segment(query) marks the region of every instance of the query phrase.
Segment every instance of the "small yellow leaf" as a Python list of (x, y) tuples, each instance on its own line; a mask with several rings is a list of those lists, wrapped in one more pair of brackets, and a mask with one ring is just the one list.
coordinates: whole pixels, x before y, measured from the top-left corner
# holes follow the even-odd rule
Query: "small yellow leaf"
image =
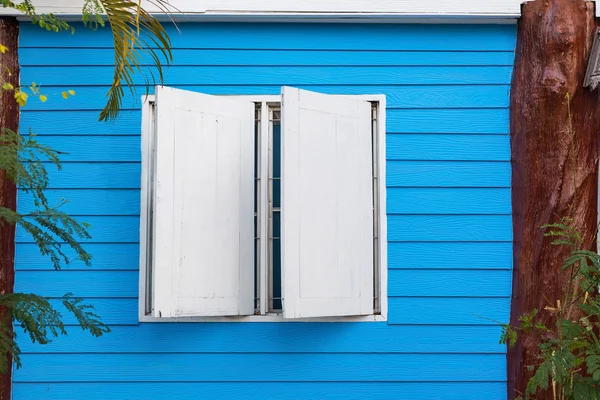
[(3, 89), (6, 90), (13, 90), (14, 88), (15, 87), (11, 84), (7, 82), (5, 82), (2, 86)]
[(69, 90), (68, 93), (73, 96), (76, 94), (74, 90)]
[(68, 94), (68, 93), (63, 91), (62, 94), (61, 92), (63, 98), (66, 99), (67, 99), (69, 95)]
[(47, 96), (43, 95), (40, 95), (39, 97), (40, 101), (45, 102), (47, 101)]
[(0, 53), (5, 54), (5, 53), (8, 49), (9, 48), (1, 44), (0, 45)]
[(27, 102), (28, 96), (26, 93), (19, 91), (17, 92), (16, 92), (14, 96), (18, 104), (22, 107), (24, 107), (25, 106)]

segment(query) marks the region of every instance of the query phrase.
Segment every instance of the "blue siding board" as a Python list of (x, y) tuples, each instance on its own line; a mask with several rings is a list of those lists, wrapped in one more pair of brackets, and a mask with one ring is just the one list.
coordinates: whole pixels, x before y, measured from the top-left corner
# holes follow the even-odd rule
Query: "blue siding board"
[(388, 268), (393, 269), (397, 268), (428, 269), (512, 269), (512, 242), (388, 242)]
[[(138, 298), (86, 298), (84, 303), (91, 305), (95, 308), (96, 315), (97, 313), (107, 325), (138, 325)], [(61, 300), (51, 300), (51, 304), (64, 316), (63, 320), (66, 326), (78, 326), (76, 319), (62, 304)], [(74, 291), (77, 288), (73, 288), (69, 291), (77, 295)]]
[(479, 298), (498, 297), (506, 297), (507, 293), (510, 293), (512, 281), (512, 271), (508, 270), (451, 270), (443, 269), (439, 270), (393, 269), (388, 272), (388, 295), (394, 297), (475, 297)]
[[(85, 248), (92, 256), (92, 267), (86, 266), (69, 247), (63, 249), (69, 258), (70, 264), (62, 266), (63, 270), (82, 270), (87, 271), (91, 270), (95, 271), (106, 270), (137, 270), (139, 265), (139, 245), (136, 243), (132, 244), (116, 243), (105, 244), (91, 243), (86, 243)], [(37, 245), (30, 243), (21, 243), (16, 247), (15, 262), (16, 271), (25, 270), (47, 271), (54, 269), (47, 256), (42, 256), (39, 252)]]
[(418, 161), (387, 161), (387, 187), (447, 187), (470, 188), (510, 188), (511, 180), (511, 167), (509, 162), (474, 162), (438, 161), (434, 162)]
[(510, 215), (433, 215), (388, 215), (388, 241), (415, 241), (434, 242), (439, 241), (446, 242), (459, 241), (512, 241), (512, 220)]
[(387, 214), (394, 214), (511, 214), (511, 194), (509, 188), (388, 188), (387, 193)]
[[(388, 276), (389, 280), (388, 291), (389, 296), (411, 297), (505, 297), (510, 290), (511, 278), (511, 270), (434, 270), (396, 269), (390, 271)], [(17, 271), (16, 291), (30, 293), (36, 293), (43, 296), (59, 298), (76, 286), (78, 296), (89, 298), (125, 298), (138, 296), (138, 270), (124, 271), (98, 271), (93, 267), (87, 271), (73, 271), (65, 270), (58, 272), (48, 269), (44, 272), (36, 271)]]
[[(218, 66), (214, 67), (202, 66), (173, 66), (163, 71), (165, 85), (183, 85), (192, 81), (197, 85), (205, 84), (242, 85), (248, 84), (248, 76), (252, 77), (252, 85), (304, 85), (308, 84), (341, 85), (361, 84), (366, 85), (410, 84), (414, 85), (459, 84), (473, 85), (510, 84), (511, 67), (499, 66), (476, 67), (472, 66), (452, 67), (312, 67), (266, 67), (262, 66), (242, 67)], [(45, 78), (42, 84), (48, 86), (79, 85), (100, 85), (108, 83), (113, 75), (113, 66), (89, 66), (84, 69), (78, 66), (66, 67), (25, 67), (21, 69), (22, 79), (26, 82), (34, 81), (42, 73)], [(144, 85), (146, 81), (144, 76), (138, 74), (133, 77), (133, 82), (138, 85)]]
[(47, 297), (60, 298), (66, 293), (77, 287), (77, 296), (87, 298), (137, 298), (138, 294), (139, 275), (137, 270), (127, 271), (97, 271), (94, 267), (84, 271), (76, 271), (62, 270), (58, 272), (49, 269), (43, 272), (39, 271), (16, 271), (16, 277), (15, 290), (19, 292), (34, 293)]
[(390, 297), (389, 302), (389, 324), (432, 325), (488, 325), (497, 326), (496, 321), (508, 321), (510, 309), (510, 298), (480, 298), (464, 297), (460, 298), (446, 297), (431, 298), (417, 297)]
[[(351, 50), (346, 51), (334, 50), (265, 50), (261, 51), (233, 49), (228, 50), (194, 49), (173, 49), (173, 57), (177, 65), (182, 66), (343, 66), (492, 66), (513, 66), (514, 51), (497, 51), (493, 52), (477, 51), (385, 51)], [(113, 49), (67, 48), (22, 48), (19, 53), (21, 66), (114, 66), (114, 53)], [(140, 53), (140, 65), (153, 66), (151, 56)]]
[[(62, 172), (49, 165), (50, 183), (47, 194), (53, 205), (69, 198), (64, 210), (91, 224), (92, 238), (84, 244), (93, 257), (91, 269), (76, 259), (57, 273), (24, 231), (17, 230), (16, 289), (50, 296), (65, 315), (69, 335), (44, 346), (32, 344), (20, 334), (24, 368), (15, 372), (14, 397), (19, 399), (72, 400), (84, 397), (90, 400), (215, 399), (331, 399), (498, 400), (506, 398), (505, 347), (498, 344), (500, 327), (490, 320), (507, 321), (510, 307), (512, 254), (508, 104), (516, 28), (506, 25), (266, 24), (182, 23), (180, 33), (169, 26), (176, 57), (166, 76), (167, 84), (208, 94), (278, 94), (283, 84), (331, 94), (386, 94), (387, 122), (388, 321), (375, 323), (138, 323), (138, 298), (141, 96), (145, 89), (139, 76), (137, 94), (125, 98), (120, 119), (106, 124), (96, 121), (112, 76), (112, 45), (108, 31), (91, 32), (78, 25), (76, 35), (47, 33), (23, 23), (20, 36), (21, 80), (39, 82), (50, 99), (45, 104), (33, 97), (21, 115), (22, 127), (39, 135), (39, 141), (64, 152)], [(70, 291), (85, 298), (114, 330), (111, 334), (96, 339), (76, 326), (76, 320), (59, 305), (59, 297)], [(20, 191), (17, 207), (25, 213), (33, 208), (30, 195)], [(60, 91), (74, 88), (78, 95), (63, 101)]]
[[(44, 192), (51, 206), (58, 205), (65, 201), (69, 201), (60, 208), (70, 215), (80, 216), (99, 215), (127, 215), (134, 216), (140, 214), (140, 191), (136, 189), (49, 189)], [(18, 211), (25, 213), (30, 212), (34, 210), (33, 198), (31, 193), (27, 193), (20, 191), (18, 197)]]
[[(396, 109), (388, 109), (386, 127), (387, 133), (432, 133), (455, 134), (493, 134), (504, 135), (508, 134), (508, 109), (482, 109), (420, 109), (416, 110)], [(21, 123), (31, 128), (32, 132), (39, 135), (49, 134), (58, 135), (135, 135), (140, 133), (141, 125), (141, 112), (137, 110), (125, 110), (116, 122), (98, 123), (99, 110), (59, 111), (29, 111), (23, 110)]]
[[(303, 89), (316, 91), (328, 94), (378, 94), (385, 93), (387, 108), (392, 109), (405, 109), (424, 108), (428, 109), (445, 108), (459, 109), (466, 108), (470, 109), (481, 108), (508, 108), (508, 97), (509, 85), (446, 85), (415, 86), (409, 85), (391, 85), (387, 86), (375, 85), (334, 86), (322, 85), (296, 85)], [(36, 98), (30, 98), (25, 112), (36, 111), (61, 110), (99, 110), (105, 106), (105, 95), (109, 88), (105, 86), (79, 86), (69, 85), (76, 88), (76, 96), (69, 98), (66, 102), (59, 94), (59, 88), (53, 87), (44, 89), (49, 96), (47, 101), (43, 103)], [(210, 85), (172, 85), (182, 89), (210, 94), (232, 95), (239, 94), (264, 95), (277, 95), (281, 93), (281, 85), (266, 85), (256, 86), (252, 85), (236, 86)], [(141, 107), (141, 96), (145, 95), (146, 87), (137, 87), (135, 96), (129, 96), (124, 99), (122, 110), (128, 110)], [(154, 87), (150, 87), (149, 93), (154, 94)]]
[(24, 341), (21, 348), (24, 353), (53, 353), (57, 354), (100, 353), (255, 353), (259, 348), (262, 353), (422, 353), (454, 353), (505, 354), (505, 347), (498, 343), (500, 326), (434, 326), (402, 325), (390, 326), (384, 323), (337, 323), (315, 324), (287, 322), (283, 323), (240, 324), (222, 323), (171, 323), (141, 324), (137, 326), (113, 326), (111, 334), (96, 338), (76, 327), (68, 327), (68, 336), (59, 338), (47, 345), (34, 344), (29, 341)]
[(312, 400), (316, 399), (347, 400), (369, 399), (388, 400), (408, 399), (413, 400), (475, 400), (506, 400), (505, 390), (506, 384), (499, 382), (486, 382), (428, 383), (426, 389), (422, 383), (394, 382), (363, 382), (359, 383), (345, 382), (317, 382), (303, 383), (286, 382), (282, 383), (274, 382), (181, 383), (138, 383), (114, 383), (15, 383), (12, 388), (16, 399), (74, 400), (73, 393), (85, 393), (85, 400), (100, 400), (124, 398), (128, 400), (163, 400), (167, 399), (188, 400), (208, 399), (215, 400), (226, 400), (243, 398), (245, 400), (289, 400), (291, 392), (295, 400)]
[[(364, 25), (357, 24), (340, 27), (333, 24), (232, 24), (207, 23), (203, 24), (181, 23), (176, 27), (168, 27), (167, 31), (171, 36), (173, 48), (190, 49), (198, 48), (209, 49), (254, 49), (358, 50), (429, 51), (482, 51), (486, 52), (505, 51), (514, 51), (515, 45), (516, 29), (514, 25), (396, 25), (392, 24)], [(75, 47), (92, 48), (97, 47), (112, 48), (112, 39), (105, 30), (106, 34), (97, 34), (78, 24), (76, 36), (66, 32), (56, 34), (43, 32), (39, 32), (37, 27), (24, 25), (21, 30), (20, 47), (25, 48), (64, 47)]]
[[(91, 236), (91, 239), (81, 239), (80, 242), (122, 243), (135, 243), (139, 242), (139, 216), (82, 216), (76, 218), (80, 222), (84, 222), (90, 224), (88, 231)], [(33, 243), (33, 241), (28, 233), (18, 226), (16, 232), (16, 243)]]
[(344, 381), (367, 382), (372, 381), (417, 382), (440, 381), (444, 382), (461, 381), (499, 382), (505, 379), (505, 354), (361, 354), (359, 358), (354, 353), (330, 354), (325, 357), (310, 353), (247, 353), (243, 354), (225, 353), (187, 353), (183, 354), (65, 354), (60, 357), (50, 354), (27, 354), (22, 356), (23, 367), (14, 373), (14, 382), (59, 382), (67, 380), (73, 382), (95, 382), (99, 381), (122, 382), (134, 381), (141, 382), (226, 382), (230, 381), (241, 382), (327, 382)]
[(436, 161), (510, 161), (510, 143), (508, 135), (460, 135), (420, 134), (389, 134), (386, 138), (386, 160), (405, 161), (417, 161), (421, 160)]

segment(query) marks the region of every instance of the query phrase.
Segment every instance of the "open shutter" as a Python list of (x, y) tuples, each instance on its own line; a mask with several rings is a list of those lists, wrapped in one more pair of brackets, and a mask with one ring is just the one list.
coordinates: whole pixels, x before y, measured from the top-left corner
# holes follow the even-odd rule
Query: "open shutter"
[(156, 144), (154, 262), (153, 274), (154, 290), (154, 317), (253, 315), (253, 234), (254, 104), (240, 99), (214, 96), (159, 86), (156, 92)]
[(365, 315), (373, 313), (373, 217), (371, 111), (370, 103), (348, 97), (322, 94), (284, 87), (282, 106), (282, 232), (282, 268), (283, 310), (284, 318)]

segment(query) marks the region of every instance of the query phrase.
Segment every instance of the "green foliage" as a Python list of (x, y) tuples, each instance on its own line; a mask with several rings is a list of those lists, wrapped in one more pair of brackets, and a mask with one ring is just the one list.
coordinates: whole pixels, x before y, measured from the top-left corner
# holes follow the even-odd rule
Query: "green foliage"
[(31, 18), (33, 24), (38, 25), (42, 28), (53, 32), (70, 31), (74, 34), (74, 29), (67, 22), (59, 20), (52, 14), (37, 14), (31, 0), (23, 0), (22, 2), (18, 3), (8, 0), (0, 0), (0, 4), (5, 8), (11, 8), (19, 11)]
[[(105, 26), (104, 15), (112, 32), (114, 47), (114, 70), (112, 83), (107, 95), (107, 102), (99, 117), (101, 121), (114, 120), (122, 107), (125, 91), (124, 86), (128, 87), (132, 95), (136, 95), (133, 77), (136, 72), (151, 78), (146, 80), (146, 92), (150, 84), (163, 81), (163, 67), (172, 63), (171, 41), (169, 37), (161, 23), (141, 6), (141, 0), (85, 0), (82, 9), (82, 20), (87, 27), (94, 30)], [(52, 14), (38, 14), (30, 0), (24, 0), (19, 3), (8, 0), (0, 0), (2, 6), (18, 10), (31, 18), (33, 23), (49, 31), (57, 32), (66, 31), (75, 32), (74, 28), (66, 22), (58, 19)], [(149, 0), (148, 2), (155, 6), (165, 14), (170, 14), (168, 0)], [(143, 58), (144, 53), (149, 56), (158, 74), (157, 80), (152, 69), (144, 67)], [(15, 98), (25, 103), (27, 99), (21, 97)], [(63, 97), (67, 97), (63, 91)]]
[[(101, 120), (113, 120), (121, 108), (125, 92), (123, 83), (129, 87), (131, 94), (135, 96), (133, 75), (137, 72), (143, 72), (141, 53), (148, 54), (157, 68), (159, 80), (163, 81), (162, 59), (166, 60), (167, 64), (172, 61), (172, 55), (170, 50), (171, 42), (162, 25), (156, 19), (140, 6), (139, 1), (109, 0), (98, 0), (106, 13), (113, 34), (114, 54), (114, 66), (113, 83), (107, 95), (108, 103), (99, 115)], [(167, 3), (162, 0), (155, 0), (151, 2), (159, 6), (164, 12), (168, 13)], [(152, 70), (148, 69), (146, 71), (151, 77), (151, 81), (156, 81)]]
[[(49, 257), (55, 269), (71, 262), (64, 248), (73, 248), (77, 257), (87, 265), (91, 265), (91, 257), (78, 241), (90, 237), (87, 224), (78, 222), (61, 210), (68, 201), (64, 200), (52, 206), (44, 194), (48, 184), (47, 165), (60, 169), (59, 152), (37, 142), (33, 133), (23, 136), (9, 129), (0, 127), (0, 170), (6, 171), (4, 179), (12, 181), (26, 194), (31, 196), (34, 210), (26, 214), (5, 206), (0, 206), (0, 223), (20, 226), (30, 235), (42, 254)], [(114, 40), (115, 50), (115, 67), (112, 85), (107, 95), (108, 101), (100, 116), (100, 120), (115, 119), (121, 107), (124, 94), (123, 84), (133, 88), (133, 73), (142, 71), (140, 53), (149, 53), (162, 80), (162, 58), (171, 61), (170, 41), (162, 25), (141, 7), (141, 1), (115, 0), (85, 0), (83, 6), (83, 21), (86, 26), (94, 30), (105, 26), (103, 14), (107, 17)], [(63, 320), (63, 315), (48, 298), (34, 294), (14, 293), (0, 296), (0, 353), (11, 355), (17, 368), (21, 366), (20, 353), (15, 329), (8, 329), (11, 321), (23, 330), (34, 343), (47, 344), (54, 338), (67, 334)], [(93, 306), (67, 292), (63, 297), (61, 303), (66, 312), (72, 314), (81, 328), (97, 338), (110, 330), (95, 312)], [(14, 9), (29, 17), (35, 25), (52, 32), (75, 31), (73, 27), (51, 14), (37, 14), (31, 0), (14, 1), (0, 0), (2, 6)], [(26, 106), (29, 96), (37, 97), (42, 103), (48, 99), (34, 82), (28, 87), (17, 87), (3, 79), (0, 83), (1, 90), (12, 92), (18, 105), (22, 107)], [(11, 366), (6, 357), (0, 357), (0, 373), (8, 371)], [(162, 0), (149, 0), (168, 14), (167, 3)], [(65, 100), (76, 94), (72, 89), (60, 93)], [(0, 53), (15, 49), (10, 49), (0, 42)], [(11, 75), (11, 71), (3, 66), (3, 74)]]
[(555, 399), (574, 400), (587, 400), (600, 399), (600, 341), (598, 335), (600, 331), (600, 300), (597, 289), (600, 284), (600, 257), (597, 253), (581, 249), (583, 242), (581, 234), (575, 229), (571, 218), (563, 218), (560, 222), (543, 226), (547, 231), (544, 236), (554, 238), (552, 245), (569, 247), (570, 252), (562, 264), (562, 270), (570, 276), (565, 291), (564, 298), (557, 301), (556, 307), (546, 307), (545, 311), (555, 315), (556, 322), (554, 326), (548, 327), (535, 321), (539, 315), (537, 310), (520, 317), (520, 324), (516, 326), (502, 325), (501, 342), (514, 347), (518, 335), (534, 335), (541, 339), (537, 356), (539, 363), (528, 368), (535, 373), (528, 383), (524, 399), (534, 399), (538, 391), (552, 390)]
[(0, 169), (6, 171), (8, 178), (19, 186), (25, 194), (30, 194), (36, 211), (26, 214), (22, 214), (4, 207), (0, 207), (0, 218), (11, 224), (18, 224), (30, 234), (43, 255), (49, 256), (55, 269), (60, 269), (62, 261), (67, 264), (71, 261), (65, 252), (64, 247), (69, 247), (75, 250), (76, 255), (89, 266), (91, 262), (91, 257), (78, 242), (79, 239), (86, 239), (90, 237), (87, 231), (88, 226), (84, 223), (80, 223), (61, 211), (61, 207), (67, 203), (65, 199), (57, 205), (50, 205), (46, 197), (45, 192), (49, 182), (46, 167), (44, 161), (48, 161), (60, 170), (59, 152), (37, 142), (34, 135), (22, 136), (9, 129), (2, 129), (3, 133), (0, 137)]
[[(15, 325), (20, 327), (27, 334), (33, 343), (46, 344), (50, 343), (52, 339), (67, 334), (63, 320), (63, 315), (51, 303), (49, 299), (35, 294), (14, 293), (0, 296), (0, 304), (10, 311), (5, 317), (10, 316), (14, 319)], [(98, 337), (105, 333), (111, 332), (109, 328), (101, 322), (100, 318), (95, 312), (93, 306), (83, 303), (82, 299), (73, 297), (72, 293), (67, 293), (61, 300), (63, 307), (75, 317), (82, 329), (90, 332), (93, 336)], [(16, 341), (17, 333), (0, 330), (0, 351), (3, 355), (8, 353), (13, 355), (14, 363), (17, 368), (21, 367), (20, 350)], [(5, 357), (0, 357), (0, 373), (6, 372), (10, 366)], [(4, 320), (1, 326), (6, 326), (6, 320)]]

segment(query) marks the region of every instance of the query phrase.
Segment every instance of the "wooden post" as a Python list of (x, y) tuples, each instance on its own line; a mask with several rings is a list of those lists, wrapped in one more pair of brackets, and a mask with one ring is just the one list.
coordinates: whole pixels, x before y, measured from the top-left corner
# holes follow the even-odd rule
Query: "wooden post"
[[(5, 54), (0, 54), (0, 74), (3, 82), (11, 83), (14, 87), (18, 87), (19, 81), (18, 45), (19, 25), (15, 18), (8, 18), (2, 17), (0, 21), (0, 43), (8, 48)], [(15, 226), (0, 221), (0, 294), (12, 293), (14, 289), (14, 264), (15, 242)], [(17, 132), (19, 127), (19, 108), (14, 98), (14, 92), (0, 90), (0, 128), (7, 128)], [(0, 206), (15, 210), (17, 191), (15, 183), (7, 178), (4, 170), (0, 170)], [(9, 400), (11, 395), (12, 373), (10, 372), (0, 375), (0, 400)], [(12, 322), (10, 318), (2, 329), (12, 333)], [(0, 317), (4, 316), (7, 310), (0, 310)], [(13, 359), (9, 358), (11, 365)]]
[[(515, 64), (511, 94), (511, 119), (512, 191), (514, 250), (513, 294), (511, 312), (511, 323), (518, 326), (518, 317), (537, 308), (542, 322), (553, 326), (553, 317), (544, 308), (562, 297), (568, 277), (560, 268), (568, 250), (550, 244), (550, 239), (543, 236), (542, 224), (557, 222), (560, 217), (574, 215), (574, 226), (581, 232), (587, 248), (596, 249), (595, 234), (597, 219), (598, 161), (598, 144), (597, 133), (600, 128), (600, 106), (597, 93), (592, 93), (582, 87), (595, 27), (593, 3), (582, 0), (536, 0), (525, 4), (519, 25)], [(508, 394), (510, 400), (524, 392), (532, 373), (527, 370), (527, 366), (536, 364), (535, 355), (539, 341), (531, 337), (523, 337), (508, 353)], [(575, 133), (572, 147), (566, 99), (567, 92), (571, 97), (572, 124)], [(576, 163), (575, 171), (569, 158), (573, 147)], [(552, 399), (551, 391), (535, 399)]]

